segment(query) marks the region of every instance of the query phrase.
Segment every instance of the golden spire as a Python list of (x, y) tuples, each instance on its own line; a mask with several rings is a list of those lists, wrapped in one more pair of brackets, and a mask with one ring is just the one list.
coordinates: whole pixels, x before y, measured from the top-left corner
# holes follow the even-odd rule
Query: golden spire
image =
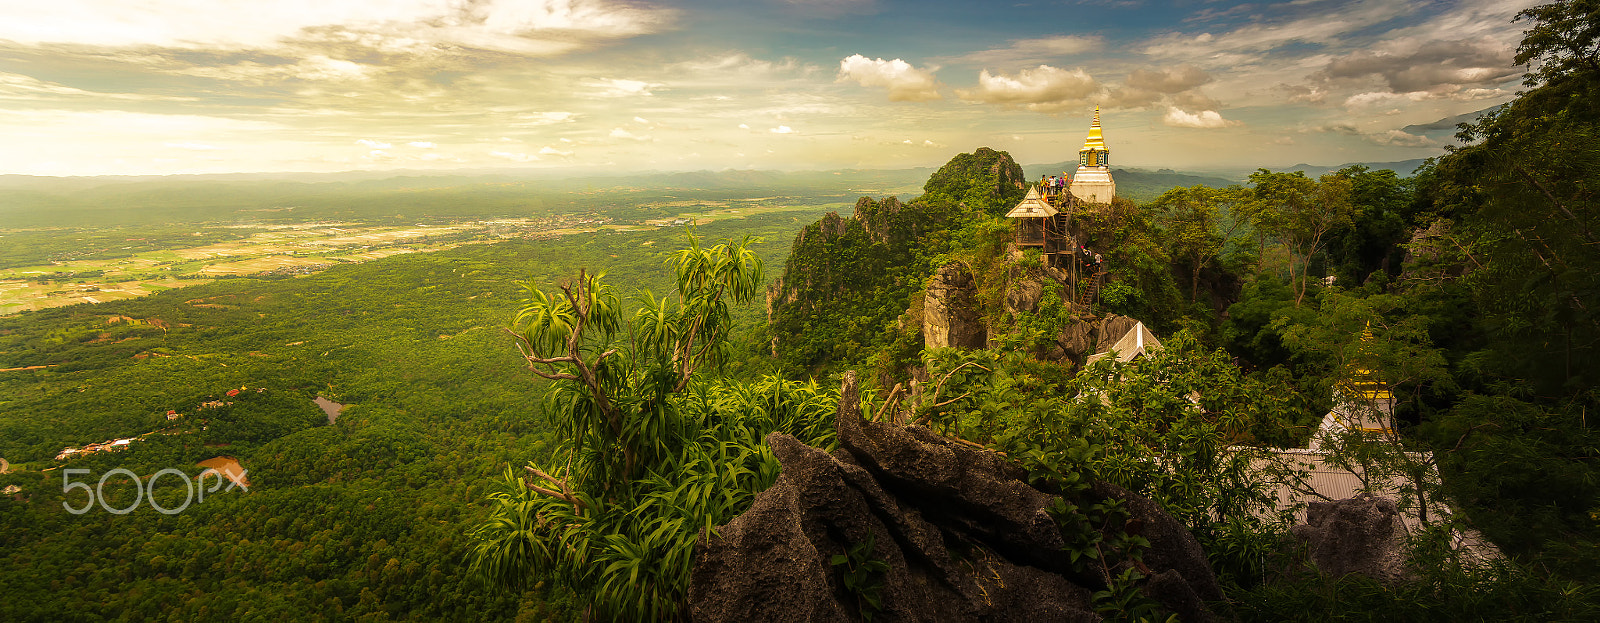
[(1098, 104), (1095, 108), (1092, 124), (1084, 146), (1081, 151), (1088, 151), (1092, 150), (1105, 151), (1106, 149), (1103, 138), (1099, 113)]

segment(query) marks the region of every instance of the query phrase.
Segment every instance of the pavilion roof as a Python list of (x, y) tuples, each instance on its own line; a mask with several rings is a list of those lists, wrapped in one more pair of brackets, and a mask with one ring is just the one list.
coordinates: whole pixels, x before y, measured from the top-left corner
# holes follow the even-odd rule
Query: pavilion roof
[(1009, 218), (1045, 218), (1054, 216), (1059, 212), (1040, 196), (1036, 186), (1030, 186), (1027, 194), (1019, 204), (1005, 215)]

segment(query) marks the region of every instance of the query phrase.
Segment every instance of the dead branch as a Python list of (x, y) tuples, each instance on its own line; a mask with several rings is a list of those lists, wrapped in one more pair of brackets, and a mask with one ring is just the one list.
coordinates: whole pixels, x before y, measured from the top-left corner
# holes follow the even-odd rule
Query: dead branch
[[(944, 375), (939, 381), (933, 394), (932, 400), (937, 403), (943, 387), (950, 377), (963, 368), (969, 366), (973, 366), (986, 371), (992, 372), (992, 370), (980, 365), (973, 361), (969, 361), (959, 365)], [(935, 407), (942, 406), (939, 404), (935, 404)]]
[(559, 491), (544, 488), (529, 482), (524, 477), (524, 483), (530, 489), (545, 495), (566, 501), (580, 513), (588, 507), (583, 501), (575, 496), (567, 483), (531, 466), (524, 466), (526, 471), (557, 487)]
[(873, 421), (882, 421), (884, 415), (897, 401), (904, 388), (902, 384), (897, 383), (892, 389), (889, 395), (872, 418)]

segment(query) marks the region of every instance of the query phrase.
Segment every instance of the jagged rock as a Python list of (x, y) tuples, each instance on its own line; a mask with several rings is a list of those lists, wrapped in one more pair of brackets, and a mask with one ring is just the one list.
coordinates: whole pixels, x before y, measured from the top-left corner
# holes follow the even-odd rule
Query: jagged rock
[(869, 197), (861, 197), (855, 205), (852, 218), (859, 222), (874, 241), (884, 243), (898, 243), (914, 239), (919, 219), (915, 218), (910, 219), (910, 227), (896, 227), (897, 217), (908, 207), (899, 202), (897, 197), (892, 196), (876, 202)]
[(823, 216), (820, 229), (822, 234), (826, 237), (838, 237), (845, 233), (847, 225), (837, 212), (830, 211)]
[(1092, 490), (1098, 497), (1122, 500), (1129, 513), (1129, 523), (1138, 522), (1140, 533), (1151, 543), (1142, 560), (1149, 568), (1166, 570), (1151, 577), (1148, 592), (1185, 621), (1205, 621), (1211, 618), (1202, 601), (1223, 601), (1224, 595), (1203, 549), (1186, 527), (1152, 501), (1110, 483), (1096, 482)]
[(1307, 523), (1291, 527), (1291, 535), (1306, 548), (1309, 559), (1323, 572), (1335, 577), (1352, 573), (1361, 574), (1387, 584), (1396, 584), (1410, 578), (1403, 551), (1406, 533), (1395, 504), (1391, 499), (1362, 496), (1331, 502), (1310, 502), (1307, 509)]
[(929, 281), (925, 291), (923, 303), (923, 333), (926, 346), (930, 348), (950, 347), (969, 348), (984, 348), (987, 341), (987, 329), (983, 321), (977, 301), (977, 292), (973, 277), (962, 264), (953, 262), (940, 268)]
[[(873, 621), (1099, 621), (1091, 606), (1091, 591), (1105, 586), (1105, 573), (1075, 574), (1062, 549), (1061, 535), (1045, 509), (1055, 497), (1028, 486), (1020, 469), (995, 453), (951, 441), (920, 427), (861, 421), (854, 371), (847, 373), (836, 423), (840, 448), (830, 455), (779, 432), (766, 438), (783, 469), (774, 485), (757, 496), (751, 508), (711, 535), (704, 533), (697, 545), (689, 597), (691, 618), (696, 621), (859, 621), (858, 599), (844, 587), (844, 567), (831, 565), (831, 558), (873, 538), (872, 557), (889, 563), (880, 585), (881, 607)], [(1209, 620), (1201, 600), (1220, 593), (1192, 538), (1152, 503), (1122, 490), (1105, 489), (1124, 500), (1145, 525), (1153, 547), (1145, 555), (1155, 572), (1144, 590), (1189, 620)]]
[(1069, 359), (1080, 364), (1089, 356), (1113, 344), (1135, 326), (1139, 321), (1129, 317), (1112, 314), (1096, 320), (1074, 323), (1064, 327), (1056, 338), (1057, 350), (1051, 352), (1051, 356), (1060, 359)]

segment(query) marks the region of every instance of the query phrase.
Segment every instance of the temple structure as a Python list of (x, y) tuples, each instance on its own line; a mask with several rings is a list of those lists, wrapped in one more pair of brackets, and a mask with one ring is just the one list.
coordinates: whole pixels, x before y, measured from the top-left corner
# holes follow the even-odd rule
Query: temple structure
[(1069, 189), (1073, 196), (1086, 203), (1109, 204), (1115, 194), (1115, 184), (1110, 172), (1109, 157), (1109, 150), (1106, 146), (1102, 132), (1098, 106), (1096, 106), (1090, 130), (1083, 147), (1080, 151), (1080, 164), (1072, 178)]
[(1102, 133), (1099, 110), (1096, 106), (1089, 133), (1080, 152), (1079, 166), (1068, 184), (1065, 173), (1058, 177), (1042, 178), (1038, 184), (1029, 188), (1024, 199), (1005, 215), (1014, 220), (1014, 243), (1018, 250), (1037, 249), (1048, 266), (1066, 270), (1075, 302), (1086, 305), (1096, 300), (1106, 274), (1100, 255), (1089, 247), (1082, 233), (1073, 225), (1074, 212), (1092, 212), (1092, 206), (1109, 204), (1115, 195), (1115, 185), (1110, 173), (1109, 152)]

